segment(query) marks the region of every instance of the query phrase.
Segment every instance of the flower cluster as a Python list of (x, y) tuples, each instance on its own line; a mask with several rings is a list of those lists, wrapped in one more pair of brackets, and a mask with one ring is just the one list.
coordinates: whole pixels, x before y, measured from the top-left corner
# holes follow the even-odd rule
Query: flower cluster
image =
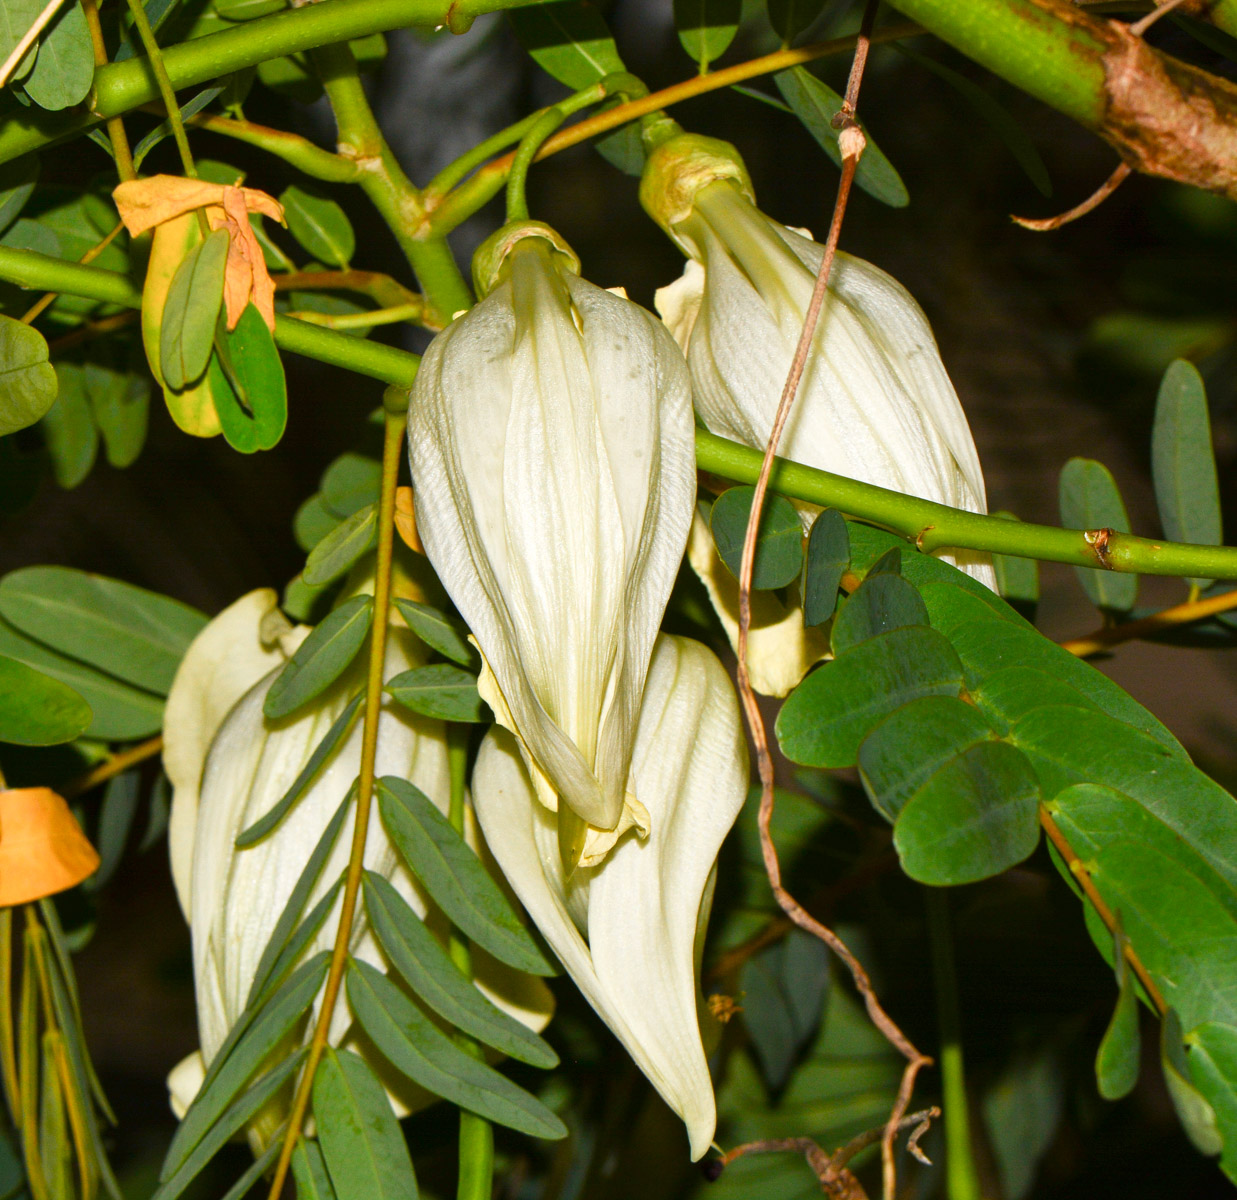
[[(512, 222), (481, 248), (474, 268), (482, 300), (436, 337), (424, 357), (410, 400), (408, 436), (419, 542), (470, 631), (483, 659), (478, 687), (498, 721), (482, 742), (471, 782), (476, 817), (499, 868), (576, 984), (686, 1126), (694, 1159), (714, 1137), (715, 1104), (698, 1014), (698, 953), (718, 852), (748, 792), (748, 758), (735, 692), (719, 660), (702, 644), (659, 631), (684, 551), (707, 585), (726, 629), (736, 632), (735, 586), (696, 511), (693, 413), (714, 432), (764, 447), (821, 259), (821, 247), (758, 212), (740, 160), (725, 144), (680, 136), (651, 154), (641, 190), (647, 208), (691, 258), (683, 279), (657, 295), (664, 323), (625, 297), (583, 281), (577, 257), (554, 231), (535, 221)], [(209, 1061), (241, 1007), (279, 905), (357, 768), (357, 738), (346, 743), (281, 828), (251, 851), (235, 851), (235, 836), (275, 803), (347, 700), (343, 681), (304, 716), (272, 725), (261, 712), (274, 673), (304, 634), (281, 621), (270, 592), (245, 596), (206, 629), (185, 661), (168, 706), (168, 769), (176, 788), (171, 839), (175, 880), (193, 931), (203, 1058)], [(923, 314), (903, 288), (874, 266), (841, 254), (782, 452), (817, 467), (974, 511), (984, 511), (984, 483), (970, 433)], [(827, 641), (773, 596), (758, 596), (751, 645), (757, 687), (784, 695), (827, 650)], [(438, 804), (446, 803), (446, 754), (440, 725), (383, 710), (378, 772), (410, 779)], [(422, 913), (428, 906), (375, 823), (365, 864), (390, 878)], [(423, 660), (420, 644), (400, 630), (388, 652), (388, 674)], [(379, 961), (370, 933), (359, 923), (352, 953)], [(989, 583), (992, 567), (977, 558), (959, 564)], [(328, 919), (313, 944), (330, 945), (336, 930)], [(344, 1037), (350, 1015), (339, 1012), (331, 1036)]]

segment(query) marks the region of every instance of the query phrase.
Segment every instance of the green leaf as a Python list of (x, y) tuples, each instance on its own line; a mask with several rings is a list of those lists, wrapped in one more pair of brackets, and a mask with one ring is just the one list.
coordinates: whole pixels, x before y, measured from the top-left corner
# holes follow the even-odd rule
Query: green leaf
[(84, 12), (77, 0), (69, 0), (41, 35), (38, 53), (33, 70), (23, 85), (27, 96), (43, 109), (58, 111), (76, 105), (86, 98), (93, 81), (95, 63), (92, 44)]
[(263, 714), (272, 719), (286, 717), (322, 693), (343, 673), (356, 657), (369, 632), (373, 617), (373, 596), (364, 593), (346, 601), (328, 615), (304, 641), (273, 683), (264, 702)]
[(102, 740), (130, 740), (148, 736), (158, 731), (162, 725), (163, 703), (161, 696), (132, 687), (87, 665), (61, 655), (19, 633), (10, 625), (0, 619), (0, 654), (25, 664), (69, 686), (85, 700), (93, 713), (87, 736)]
[(197, 382), (206, 371), (212, 354), (217, 321), (223, 301), (225, 266), (229, 248), (229, 236), (225, 229), (217, 229), (190, 250), (178, 267), (169, 287), (163, 313), (160, 338), (159, 364), (166, 386), (178, 391)]
[(328, 759), (349, 733), (364, 698), (364, 693), (358, 693), (349, 702), (314, 749), (308, 761), (287, 791), (273, 807), (236, 837), (234, 845), (239, 850), (255, 844), (277, 827), (292, 809)]
[(768, 0), (767, 9), (769, 20), (775, 31), (784, 43), (788, 44), (817, 20), (825, 8), (826, 0)]
[(1007, 1200), (1030, 1200), (1036, 1179), (1038, 1165), (1052, 1147), (1065, 1110), (1066, 1080), (1061, 1054), (1052, 1039), (1037, 1049), (1018, 1052), (982, 1098), (982, 1114), (1003, 1189), (999, 1194)]
[(976, 743), (992, 739), (994, 735), (990, 726), (973, 706), (948, 696), (925, 696), (897, 709), (876, 726), (861, 743), (858, 753), (858, 765), (862, 782), (874, 807), (893, 824), (904, 805), (936, 771)]
[(413, 1166), (403, 1137), (384, 1090), (364, 1061), (354, 1053), (326, 1048), (313, 1084), (313, 1110), (318, 1128), (318, 1140), (335, 1194), (345, 1200), (417, 1200), (418, 1190)]
[[(144, 364), (131, 364), (130, 370), (117, 370), (92, 358), (85, 363), (85, 387), (96, 425), (102, 437), (107, 461), (112, 467), (121, 468), (129, 466), (137, 459), (146, 440), (151, 391), (151, 381)], [(130, 350), (130, 359), (134, 359), (133, 346)]]
[(860, 742), (882, 718), (911, 701), (925, 695), (959, 695), (962, 688), (962, 667), (948, 640), (932, 629), (914, 626), (891, 631), (868, 640), (810, 674), (786, 700), (777, 718), (776, 731), (782, 750), (792, 761), (816, 767), (843, 767), (855, 764)]
[[(0, 166), (0, 233), (4, 232), (21, 212), (34, 189), (39, 173), (39, 161), (37, 155), (31, 153), (12, 160)], [(3, 16), (0, 16), (0, 61), (9, 53), (3, 48), (6, 42)]]
[(1115, 1101), (1129, 1094), (1137, 1083), (1140, 1065), (1140, 1039), (1137, 994), (1134, 983), (1134, 976), (1124, 951), (1124, 938), (1119, 936), (1114, 939), (1113, 957), (1118, 991), (1117, 1004), (1097, 1052), (1095, 1066), (1099, 1094), (1105, 1099)]
[(287, 419), (286, 380), (281, 360), (270, 330), (255, 306), (251, 302), (243, 312), (234, 330), (223, 335), (231, 370), (230, 376), (221, 363), (217, 347), (208, 369), (215, 405), (224, 437), (233, 448), (243, 454), (272, 449), (282, 439)]
[(94, 464), (99, 442), (99, 435), (86, 392), (84, 370), (79, 364), (62, 362), (55, 367), (59, 391), (56, 401), (41, 420), (42, 433), (56, 483), (67, 491), (75, 488), (86, 478)]
[(329, 968), (330, 952), (323, 951), (301, 966), (269, 1002), (227, 1054), (219, 1052), (212, 1061), (202, 1085), (181, 1122), (169, 1146), (160, 1174), (160, 1180), (169, 1183), (179, 1177), (195, 1156), (196, 1150), (209, 1132), (218, 1130), (225, 1111), (245, 1085), (294, 1027), (305, 1019)]
[(673, 8), (674, 22), (680, 42), (686, 52), (697, 64), (702, 75), (724, 53), (735, 37), (741, 18), (741, 0), (674, 0)]
[(346, 270), (355, 251), (355, 237), (352, 226), (340, 205), (331, 199), (314, 194), (299, 186), (293, 185), (284, 190), (278, 199), (284, 208), (288, 229), (299, 244), (315, 259), (334, 267)]
[(297, 1200), (337, 1200), (318, 1141), (301, 1136), (297, 1142), (293, 1152), (291, 1163), (296, 1189)]
[(846, 522), (837, 510), (827, 509), (818, 515), (810, 530), (806, 552), (803, 581), (803, 602), (804, 624), (809, 627), (820, 625), (833, 616), (838, 602), (838, 592), (842, 577), (850, 567), (850, 541)]
[(795, 929), (779, 942), (749, 959), (744, 965), (740, 979), (743, 996), (744, 1020), (768, 1087), (776, 1093), (785, 1085), (801, 1051), (814, 1035), (819, 1024), (829, 985), (829, 954), (824, 944), (815, 937)]
[(545, 71), (574, 91), (587, 87), (608, 75), (626, 70), (606, 23), (594, 5), (583, 0), (562, 0), (555, 3), (545, 3), (508, 10), (508, 16), (522, 45)]
[[(1000, 596), (1025, 618), (1033, 621), (1040, 597), (1039, 566), (1037, 560), (993, 553), (991, 557)], [(1006, 511), (992, 514), (1006, 520), (1017, 521), (1016, 517)]]
[[(786, 586), (798, 577), (803, 566), (803, 533), (801, 521), (793, 505), (783, 497), (771, 493), (766, 495), (757, 537), (752, 586), (755, 590), (770, 590)], [(710, 512), (710, 528), (719, 554), (735, 578), (739, 577), (745, 536), (755, 488), (744, 486), (729, 489), (715, 501)]]
[[(1062, 470), (1059, 483), (1059, 501), (1062, 523), (1069, 528), (1090, 531), (1110, 530), (1129, 533), (1129, 520), (1116, 482), (1106, 466), (1094, 460), (1076, 457), (1069, 460)], [(1119, 614), (1128, 612), (1135, 603), (1138, 587), (1138, 576), (1097, 568), (1080, 567), (1074, 569), (1093, 604), (1109, 612)]]
[(1041, 669), (1013, 666), (999, 670), (985, 678), (980, 686), (970, 693), (978, 708), (1002, 734), (1006, 733), (1024, 716), (1035, 709), (1055, 705), (1065, 705), (1102, 711), (1073, 686)]
[(238, 1133), (275, 1097), (304, 1062), (308, 1051), (303, 1047), (269, 1070), (219, 1116), (218, 1120), (195, 1145), (176, 1171), (162, 1182), (150, 1200), (175, 1200), (234, 1135)]
[(502, 962), (535, 975), (552, 975), (557, 972), (521, 923), (508, 900), (472, 850), (433, 803), (412, 784), (394, 777), (385, 777), (378, 782), (379, 809), (384, 826), (405, 861), (429, 893), (459, 929)]
[(272, 1136), (269, 1144), (233, 1185), (223, 1196), (221, 1200), (243, 1200), (260, 1178), (274, 1163), (282, 1148), (283, 1135), (286, 1129), (286, 1122)]
[[(835, 165), (841, 166), (842, 157), (838, 142), (839, 133), (832, 125), (833, 118), (842, 108), (843, 98), (803, 67), (795, 67), (775, 75), (774, 79), (782, 96)], [(855, 184), (881, 202), (895, 208), (909, 204), (909, 194), (899, 174), (874, 141), (867, 129), (863, 127), (867, 142), (855, 174)]]
[[(1206, 545), (1221, 545), (1223, 538), (1219, 489), (1204, 380), (1192, 363), (1180, 358), (1171, 363), (1163, 377), (1158, 393), (1152, 437), (1152, 471), (1157, 503), (1165, 535), (1169, 540)], [(1200, 588), (1209, 587), (1211, 579), (1190, 578), (1189, 583)]]
[(558, 1056), (543, 1039), (488, 1000), (458, 968), (443, 947), (390, 882), (377, 873), (366, 871), (363, 880), (365, 903), (373, 931), (389, 960), (415, 994), (432, 1010), (464, 1032), (507, 1055), (541, 1068), (557, 1066)]
[(1190, 1031), (1184, 1038), (1192, 1081), (1214, 1114), (1216, 1125), (1224, 1143), (1220, 1165), (1231, 1182), (1237, 1175), (1237, 1026), (1207, 1022)]
[(30, 326), (7, 316), (0, 315), (0, 437), (33, 425), (51, 408), (57, 396), (57, 380), (55, 372), (48, 360), (48, 346), (42, 335)]
[(325, 509), (338, 520), (345, 519), (361, 508), (378, 500), (381, 480), (381, 463), (366, 455), (348, 451), (332, 462), (322, 476), (320, 493)]
[(340, 524), (340, 519), (327, 509), (319, 492), (310, 497), (299, 506), (293, 519), (293, 532), (299, 546), (308, 553), (325, 537)]
[(139, 798), (140, 777), (137, 771), (130, 770), (113, 777), (106, 786), (99, 814), (98, 831), (95, 842), (100, 859), (99, 867), (85, 883), (89, 891), (96, 891), (107, 883), (118, 867), (131, 833)]
[(870, 573), (843, 605), (834, 620), (831, 637), (832, 648), (835, 655), (840, 655), (869, 639), (892, 629), (915, 625), (927, 626), (929, 622), (928, 611), (917, 590), (897, 573)]
[(367, 506), (331, 529), (317, 542), (309, 553), (302, 579), (311, 586), (323, 586), (342, 576), (362, 557), (376, 546), (378, 534), (378, 510), (376, 504)]
[[(34, 23), (44, 7), (44, 0), (8, 0), (0, 6), (0, 61), (5, 61)], [(23, 57), (12, 76), (10, 82), (24, 78), (34, 66), (37, 53), (37, 43)]]
[(414, 634), (435, 651), (461, 666), (473, 669), (479, 668), (479, 654), (467, 640), (468, 631), (464, 623), (427, 604), (396, 598), (394, 604)]
[(177, 668), (191, 641), (206, 624), (206, 615), (178, 601), (117, 580), (65, 567), (39, 566), (12, 571), (0, 581), (0, 616), (22, 632), (59, 652), (89, 664), (131, 684), (164, 696), (169, 690)]
[(1007, 109), (988, 91), (951, 68), (913, 50), (901, 43), (893, 43), (899, 50), (920, 66), (930, 71), (954, 88), (997, 135), (1036, 188), (1046, 198), (1053, 194), (1051, 180), (1046, 167), (1030, 136)]
[[(139, 168), (152, 149), (173, 134), (171, 122), (165, 119), (141, 139), (133, 151), (134, 168)], [(225, 87), (216, 85), (202, 90), (178, 108), (181, 122), (186, 122), (224, 92)], [(209, 170), (203, 171), (203, 165), (214, 166), (207, 160), (198, 160), (198, 177), (213, 182), (222, 182), (226, 185), (236, 185), (241, 172), (233, 172), (222, 180), (213, 178)]]
[(940, 886), (960, 885), (991, 877), (1030, 856), (1039, 838), (1038, 811), (1040, 792), (1034, 771), (1024, 755), (1007, 743), (984, 740), (945, 762), (905, 803), (894, 826), (894, 842), (904, 871), (919, 882)]
[(565, 1137), (568, 1131), (560, 1119), (536, 1098), (487, 1065), (474, 1058), (440, 1031), (397, 986), (370, 964), (350, 958), (347, 971), (348, 1002), (361, 1027), (395, 1069), (431, 1093), (495, 1122), (535, 1137), (553, 1139)]
[(490, 720), (489, 711), (477, 689), (476, 677), (462, 668), (448, 664), (432, 664), (402, 672), (390, 680), (385, 689), (392, 697), (409, 710), (428, 717), (457, 722), (483, 723)]
[(1171, 1007), (1161, 1023), (1161, 1063), (1168, 1091), (1185, 1132), (1200, 1153), (1210, 1156), (1219, 1154), (1223, 1148), (1214, 1110), (1192, 1081), (1190, 1067), (1182, 1041), (1180, 1018)]
[(12, 658), (0, 655), (0, 742), (25, 745), (46, 746), (72, 741), (84, 732), (93, 719), (90, 707), (78, 693), (62, 682)]

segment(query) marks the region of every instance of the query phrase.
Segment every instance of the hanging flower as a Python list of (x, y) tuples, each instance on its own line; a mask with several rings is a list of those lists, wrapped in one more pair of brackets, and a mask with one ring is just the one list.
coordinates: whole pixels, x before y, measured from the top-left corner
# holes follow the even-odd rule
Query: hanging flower
[[(241, 598), (207, 625), (190, 646), (170, 691), (165, 719), (165, 764), (174, 787), (169, 838), (173, 879), (190, 924), (201, 1049), (176, 1067), (169, 1078), (174, 1109), (182, 1115), (233, 1023), (242, 1012), (263, 951), (302, 870), (359, 771), (362, 729), (359, 719), (282, 822), (260, 842), (237, 850), (234, 839), (273, 807), (296, 779), (320, 741), (364, 680), (359, 663), (306, 710), (275, 722), (263, 716), (264, 698), (281, 668), (310, 630), (291, 627), (276, 606), (276, 593), (264, 588)], [(414, 715), (385, 699), (379, 722), (376, 773), (408, 779), (446, 812), (450, 801), (446, 743), (443, 723)], [(478, 981), (491, 999), (534, 1028), (543, 1028), (553, 1007), (544, 983), (494, 964), (487, 975)], [(378, 820), (370, 822), (363, 865), (389, 879), (419, 915), (425, 916), (431, 903), (402, 863)], [(306, 913), (331, 889), (348, 862), (355, 812), (349, 812), (306, 904)], [(425, 649), (406, 629), (389, 629), (385, 678), (425, 662)], [(354, 956), (382, 968), (381, 954), (363, 913), (355, 921), (350, 950)], [(340, 917), (336, 906), (304, 950), (304, 960), (334, 945)], [(258, 1146), (283, 1119), (280, 1111), (262, 1113), (249, 1130)], [(333, 1016), (329, 1038), (337, 1045), (353, 1019), (342, 996)], [(405, 1112), (409, 1102), (405, 1095), (392, 1101)]]
[(741, 809), (748, 786), (748, 759), (738, 706), (730, 680), (714, 655), (698, 642), (662, 634), (657, 641), (645, 684), (628, 786), (643, 798), (651, 822), (646, 837), (630, 831), (598, 864), (567, 872), (556, 849), (556, 831), (550, 812), (538, 801), (513, 736), (496, 727), (482, 744), (473, 779), (475, 809), (487, 841), (516, 894), (587, 1000), (607, 1023), (660, 1094), (686, 1123), (693, 1160), (702, 1156), (713, 1138), (717, 1112), (699, 1024), (697, 954), (710, 907), (714, 865), (722, 842)]
[(634, 303), (579, 279), (577, 258), (551, 229), (531, 221), (504, 228), (477, 256), (483, 301), (434, 339), (420, 366), (410, 403), (409, 434), (418, 533), (427, 554), (474, 635), (486, 663), (479, 686), (499, 722), (516, 735), (543, 804), (558, 812), (563, 857), (574, 865), (586, 847), (598, 854), (632, 823), (646, 826), (645, 799), (627, 790), (632, 744), (650, 653), (684, 548), (694, 506), (695, 468), (689, 379), (682, 355), (658, 320)]
[[(657, 308), (689, 359), (696, 412), (710, 431), (757, 448), (765, 448), (797, 346), (824, 248), (757, 210), (746, 171), (732, 146), (712, 139), (681, 135), (663, 144), (649, 157), (640, 191), (645, 207), (690, 257), (682, 278), (657, 293)], [(872, 263), (838, 252), (799, 391), (779, 445), (779, 454), (820, 469), (976, 513), (986, 511), (984, 480), (970, 430), (924, 314), (904, 287)], [(946, 557), (993, 589), (996, 581), (987, 556), (965, 552)], [(801, 505), (806, 527), (817, 510)]]

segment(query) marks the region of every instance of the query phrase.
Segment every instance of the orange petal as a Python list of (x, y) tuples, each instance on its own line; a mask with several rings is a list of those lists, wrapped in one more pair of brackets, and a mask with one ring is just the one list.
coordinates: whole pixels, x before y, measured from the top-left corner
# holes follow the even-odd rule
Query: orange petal
[(63, 797), (45, 787), (0, 790), (0, 906), (11, 906), (30, 902), (72, 888), (98, 869), (99, 856), (86, 838)]
[(396, 489), (394, 520), (397, 532), (408, 547), (417, 553), (424, 555), (425, 551), (420, 541), (415, 522), (413, 492), (410, 487), (402, 486)]

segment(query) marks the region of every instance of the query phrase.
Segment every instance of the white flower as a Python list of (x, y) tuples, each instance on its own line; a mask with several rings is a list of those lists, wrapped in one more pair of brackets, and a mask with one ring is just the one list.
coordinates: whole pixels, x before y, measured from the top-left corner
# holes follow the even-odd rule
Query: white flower
[(500, 722), (516, 734), (543, 803), (560, 812), (564, 857), (577, 862), (589, 827), (616, 835), (634, 820), (643, 825), (642, 797), (626, 794), (636, 721), (652, 646), (684, 549), (694, 506), (695, 466), (689, 378), (683, 357), (659, 321), (634, 303), (581, 280), (572, 254), (548, 227), (528, 222), (499, 233), (497, 284), (481, 303), (438, 335), (422, 360), (410, 401), (409, 434), (418, 533), (435, 568), (478, 643), (486, 663), (479, 686)]
[[(192, 643), (173, 682), (165, 717), (165, 762), (174, 788), (169, 836), (173, 877), (191, 927), (200, 1049), (176, 1067), (169, 1078), (174, 1109), (182, 1115), (232, 1024), (242, 1012), (262, 953), (306, 862), (359, 772), (362, 730), (360, 717), (283, 821), (261, 841), (239, 850), (235, 838), (272, 808), (288, 790), (335, 719), (364, 681), (361, 661), (304, 711), (274, 722), (263, 716), (263, 700), (280, 669), (310, 630), (292, 628), (277, 610), (275, 592), (264, 588), (243, 597), (213, 620)], [(450, 800), (445, 732), (441, 723), (417, 716), (384, 699), (379, 722), (376, 773), (408, 779), (446, 812)], [(552, 1002), (544, 985), (505, 969), (482, 989), (516, 1016), (540, 1029), (547, 1022)], [(379, 820), (370, 819), (364, 866), (388, 878), (421, 917), (431, 904), (401, 862)], [(345, 820), (304, 910), (308, 912), (340, 878), (349, 858), (355, 807)], [(389, 629), (385, 678), (424, 662), (425, 649), (406, 629)], [(382, 968), (382, 956), (362, 910), (354, 925), (351, 953)], [(303, 953), (303, 960), (334, 945), (339, 921), (338, 902)], [(330, 1040), (338, 1045), (352, 1020), (343, 995), (332, 1018)], [(257, 1121), (251, 1132), (260, 1141), (279, 1120), (277, 1116)]]
[(669, 1105), (686, 1123), (693, 1160), (707, 1151), (715, 1130), (715, 1101), (698, 1020), (698, 955), (710, 903), (714, 864), (722, 842), (741, 809), (748, 786), (748, 761), (737, 702), (727, 674), (709, 649), (689, 639), (660, 635), (648, 671), (629, 780), (648, 808), (651, 828), (644, 839), (628, 832), (598, 865), (566, 873), (558, 853), (553, 818), (538, 801), (512, 736), (494, 728), (482, 745), (473, 779), (474, 805), (487, 841), (516, 894), (579, 988)]

